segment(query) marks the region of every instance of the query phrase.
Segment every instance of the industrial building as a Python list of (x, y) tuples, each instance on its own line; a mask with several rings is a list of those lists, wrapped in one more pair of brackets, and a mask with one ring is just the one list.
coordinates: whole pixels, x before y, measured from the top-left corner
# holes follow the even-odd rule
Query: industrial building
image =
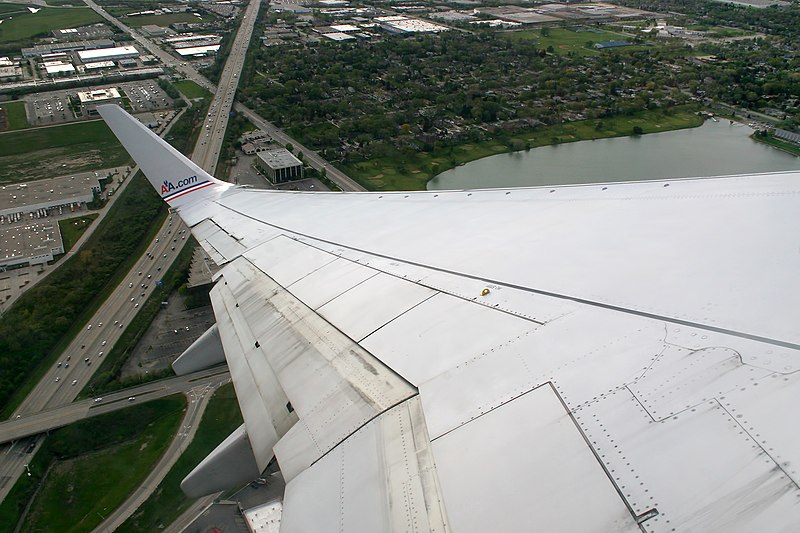
[(109, 104), (122, 104), (122, 96), (117, 88), (111, 87), (110, 88), (96, 89), (88, 91), (78, 92), (77, 96), (80, 102), (82, 112), (87, 116), (94, 116), (98, 115), (96, 109), (98, 105)]
[(64, 252), (63, 243), (57, 221), (36, 220), (25, 223), (8, 226), (0, 226), (0, 272), (15, 268), (46, 263), (53, 260), (54, 256)]
[(304, 178), (303, 163), (298, 159), (287, 149), (282, 148), (257, 153), (256, 165), (273, 184), (282, 183), (292, 180)]
[(0, 186), (0, 224), (8, 223), (12, 215), (20, 214), (20, 218), (43, 209), (47, 210), (66, 206), (68, 208), (93, 201), (95, 191), (100, 193), (100, 186), (98, 177), (94, 171), (74, 176), (65, 176), (34, 181)]
[(22, 71), (21, 67), (17, 66), (0, 66), (0, 80), (5, 81), (10, 81), (17, 80), (22, 78)]
[(80, 41), (57, 43), (53, 43), (41, 45), (37, 45), (29, 48), (22, 48), (21, 52), (24, 58), (39, 57), (49, 54), (58, 53), (68, 53), (85, 50), (114, 48), (115, 44), (113, 40), (107, 39), (98, 39), (96, 40)]
[(181, 48), (176, 49), (176, 51), (179, 55), (183, 57), (196, 56), (201, 56), (208, 55), (212, 53), (216, 53), (219, 49), (221, 45), (218, 44), (214, 45), (193, 47)]
[(0, 271), (32, 265), (45, 263), (52, 260), (55, 255), (64, 253), (63, 245), (57, 221), (48, 217), (79, 210), (94, 199), (94, 193), (101, 191), (97, 173), (90, 172), (74, 176), (66, 176), (38, 181), (0, 186)]
[(376, 17), (374, 20), (385, 30), (391, 33), (436, 33), (450, 30), (449, 28), (429, 22), (417, 19), (413, 19), (403, 16), (394, 15), (390, 16)]
[(68, 76), (74, 74), (76, 71), (75, 67), (70, 63), (61, 61), (47, 61), (49, 62), (40, 63), (40, 67), (44, 70), (47, 76), (52, 77)]
[(137, 58), (142, 54), (132, 45), (118, 47), (97, 49), (79, 51), (78, 56), (82, 63), (86, 63), (110, 60), (118, 60), (128, 58)]

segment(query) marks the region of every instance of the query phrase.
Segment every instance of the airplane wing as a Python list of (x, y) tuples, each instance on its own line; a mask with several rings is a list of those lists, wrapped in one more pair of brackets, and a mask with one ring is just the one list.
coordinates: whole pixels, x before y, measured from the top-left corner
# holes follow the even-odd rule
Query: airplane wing
[[(211, 293), (217, 326), (175, 364), (184, 371), (215, 359), (194, 352), (225, 353), (245, 423), (183, 483), (189, 493), (219, 490), (219, 483), (244, 482), (257, 476), (274, 457), (286, 481), (281, 531), (710, 531), (795, 530), (800, 523), (800, 426), (792, 422), (800, 397), (800, 172), (644, 182), (468, 191), (387, 193), (315, 193), (244, 189), (212, 180), (116, 106), (100, 106), (100, 114), (221, 268)], [(184, 180), (173, 191), (164, 182), (173, 175)]]

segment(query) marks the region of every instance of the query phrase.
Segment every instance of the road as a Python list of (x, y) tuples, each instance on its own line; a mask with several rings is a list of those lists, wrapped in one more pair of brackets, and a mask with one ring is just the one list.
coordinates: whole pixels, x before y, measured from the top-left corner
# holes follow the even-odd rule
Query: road
[[(292, 143), (296, 153), (302, 151), (307, 164), (320, 172), (324, 170), (327, 178), (334, 182), (341, 190), (350, 192), (365, 191), (366, 189), (329, 163), (318, 154), (291, 137), (274, 125), (240, 102), (235, 102), (233, 109), (241, 113), (256, 126), (282, 144)], [(171, 67), (199, 85), (218, 95), (217, 87), (193, 68), (190, 64), (177, 58), (166, 52), (143, 35), (130, 28), (106, 12), (91, 0), (83, 0), (86, 4), (113, 24), (134, 37), (137, 43), (159, 58), (166, 66)], [(246, 33), (248, 44), (255, 22), (258, 2), (251, 2), (237, 36), (237, 40)], [(213, 109), (212, 118), (216, 120), (211, 125), (217, 133), (214, 140), (220, 140), (219, 135), (220, 126), (216, 118), (222, 115), (222, 108)], [(243, 51), (240, 58), (233, 46), (228, 61), (243, 62), (245, 55)], [(230, 78), (226, 79), (224, 70), (220, 85), (230, 90)], [(238, 80), (238, 75), (241, 71), (241, 64), (236, 71), (231, 70), (230, 74), (236, 73), (233, 83), (234, 90)], [(213, 175), (213, 170), (201, 166)], [(234, 93), (230, 93), (231, 101)], [(224, 138), (224, 128), (222, 128), (222, 134)], [(227, 125), (227, 111), (225, 121)]]
[(93, 532), (112, 532), (118, 527), (129, 517), (145, 502), (174, 465), (193, 439), (205, 409), (216, 388), (225, 383), (228, 379), (221, 380), (217, 376), (215, 382), (193, 387), (188, 393), (189, 403), (186, 413), (181, 423), (181, 428), (172, 440), (171, 444), (142, 484), (128, 498), (125, 502), (112, 513), (96, 528)]
[[(82, 388), (86, 386), (103, 357), (123, 333), (126, 326), (137, 312), (140, 305), (154, 291), (155, 283), (174, 261), (181, 249), (177, 242), (183, 242), (189, 232), (176, 236), (172, 234), (181, 230), (173, 229), (173, 216), (168, 216), (158, 233), (158, 242), (148, 248), (153, 258), (143, 256), (120, 284), (94, 314), (64, 351), (60, 361), (55, 362), (12, 415), (13, 419), (68, 404), (74, 400)], [(12, 445), (0, 447), (0, 502), (4, 499), (16, 480), (24, 471), (24, 465), (27, 461), (27, 454), (18, 452), (26, 449), (30, 440), (26, 439)], [(164, 129), (163, 136), (169, 131), (169, 127)], [(137, 172), (135, 167), (131, 175)]]
[[(60, 361), (52, 366), (11, 418), (27, 416), (69, 404), (86, 385), (104, 356), (111, 348), (138, 311), (139, 307), (154, 290), (155, 283), (174, 261), (180, 251), (188, 233), (183, 225), (170, 215), (158, 232), (158, 237), (148, 247), (147, 254), (139, 259), (134, 267), (66, 349)], [(209, 172), (213, 172), (222, 144), (228, 116), (254, 25), (260, 0), (253, 0), (248, 6), (221, 78), (223, 90), (219, 91), (192, 68), (163, 51), (141, 35), (131, 30), (111, 16), (91, 0), (83, 0), (102, 16), (131, 35), (137, 42), (170, 66), (178, 67), (191, 79), (215, 93), (207, 135), (201, 135), (192, 158)], [(0, 450), (0, 502), (4, 498), (22, 472), (28, 459), (28, 447), (31, 442), (38, 446), (42, 437), (24, 439)], [(247, 110), (249, 118), (257, 120), (271, 129), (267, 133), (273, 134), (283, 142), (291, 142), (301, 150), (301, 145), (287, 136), (278, 137), (278, 131)], [(309, 150), (305, 149), (312, 163), (324, 168), (328, 165)], [(136, 492), (144, 499), (155, 486), (148, 486)], [(66, 416), (79, 417), (84, 407), (78, 406)], [(351, 190), (352, 185), (343, 182), (342, 189)], [(53, 423), (45, 413), (43, 423)]]
[(228, 368), (223, 366), (196, 372), (185, 376), (179, 376), (126, 389), (99, 397), (78, 401), (62, 406), (0, 423), (0, 444), (47, 432), (79, 420), (125, 408), (131, 404), (129, 398), (134, 397), (136, 402), (149, 401), (178, 393), (185, 393), (199, 386), (205, 386), (229, 378)]
[(251, 0), (244, 14), (221, 75), (220, 80), (209, 109), (208, 115), (205, 119), (198, 143), (193, 153), (192, 159), (202, 168), (213, 175), (220, 155), (230, 112), (232, 107), (240, 76), (258, 13), (261, 4), (260, 0)]

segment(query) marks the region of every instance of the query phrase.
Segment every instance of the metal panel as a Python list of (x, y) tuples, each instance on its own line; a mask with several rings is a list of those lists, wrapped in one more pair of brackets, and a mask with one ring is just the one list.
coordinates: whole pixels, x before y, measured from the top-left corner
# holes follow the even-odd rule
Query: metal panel
[(336, 260), (313, 272), (289, 286), (290, 291), (312, 309), (316, 309), (362, 282), (373, 276), (377, 275), (378, 271), (372, 269), (344, 259), (336, 259)]
[[(273, 372), (300, 420), (274, 447), (284, 478), (291, 479), (375, 416), (413, 394), (415, 390), (367, 352), (308, 308), (244, 258), (239, 258), (225, 268), (218, 289), (226, 309), (234, 318), (238, 337), (243, 346), (250, 346), (246, 359), (252, 373), (257, 376)], [(270, 394), (267, 389), (260, 394)]]
[(653, 322), (606, 311), (586, 309), (568, 316), (552, 321), (457, 366), (423, 383), (419, 387), (430, 431), (434, 438), (479, 416), (548, 381), (556, 381), (565, 392), (565, 400), (573, 406), (589, 401), (634, 378), (649, 365), (662, 348), (663, 327)]
[(361, 341), (361, 345), (413, 384), (417, 385), (455, 366), (466, 362), (485, 353), (499, 349), (516, 338), (535, 330), (539, 325), (534, 322), (501, 312), (458, 298), (440, 293), (423, 302)]
[(252, 263), (282, 286), (286, 287), (318, 269), (335, 260), (336, 256), (285, 236), (280, 236), (249, 250), (245, 255)]
[[(712, 179), (693, 179), (499, 191), (338, 195), (312, 194), (285, 195), (252, 191), (221, 198), (219, 203), (256, 219), (339, 246), (488, 281), (583, 301), (593, 305), (607, 305), (682, 321), (800, 344), (800, 334), (794, 318), (800, 314), (800, 284), (794, 274), (800, 267), (791, 229), (800, 224), (800, 172)], [(388, 212), (395, 223), (376, 224), (375, 220), (385, 220)]]
[(385, 274), (380, 274), (366, 280), (319, 308), (318, 312), (327, 320), (336, 326), (354, 340), (358, 341), (436, 293), (432, 290)]
[(286, 398), (273, 372), (268, 366), (253, 364), (248, 360), (247, 352), (253, 349), (251, 343), (243, 343), (238, 334), (237, 325), (242, 328), (241, 317), (230, 312), (235, 306), (230, 304), (230, 293), (223, 294), (224, 285), (219, 285), (211, 291), (212, 302), (225, 353), (244, 421), (258, 466), (263, 471), (274, 455), (273, 447), (280, 437), (296, 419), (285, 410)]
[(691, 351), (669, 345), (664, 351), (635, 384), (630, 385), (630, 389), (655, 420), (661, 420), (707, 400), (722, 395), (747, 383), (760, 380), (771, 373), (771, 371), (743, 364), (741, 355), (734, 350), (724, 347), (710, 347)]
[(762, 380), (748, 380), (747, 384), (719, 397), (720, 403), (744, 429), (780, 466), (786, 475), (792, 478), (796, 484), (800, 484), (800, 448), (797, 444), (800, 440), (800, 425), (795, 423), (798, 405), (796, 400), (800, 395), (800, 373), (796, 372), (788, 376), (773, 374)]
[(434, 440), (432, 445), (450, 523), (454, 531), (638, 531), (637, 524), (550, 385), (545, 385)]
[(411, 398), (372, 421), (287, 484), (282, 519), (282, 532), (304, 531), (395, 531), (422, 532), (447, 530), (445, 517), (424, 423), (417, 398)]

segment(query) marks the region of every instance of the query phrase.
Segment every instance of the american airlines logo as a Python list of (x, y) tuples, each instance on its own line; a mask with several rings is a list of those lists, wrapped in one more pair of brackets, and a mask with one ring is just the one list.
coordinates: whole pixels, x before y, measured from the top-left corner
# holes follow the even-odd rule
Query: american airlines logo
[(187, 186), (192, 184), (197, 183), (198, 179), (196, 175), (190, 177), (178, 180), (176, 184), (168, 180), (164, 180), (161, 189), (161, 193), (162, 195), (177, 191)]

